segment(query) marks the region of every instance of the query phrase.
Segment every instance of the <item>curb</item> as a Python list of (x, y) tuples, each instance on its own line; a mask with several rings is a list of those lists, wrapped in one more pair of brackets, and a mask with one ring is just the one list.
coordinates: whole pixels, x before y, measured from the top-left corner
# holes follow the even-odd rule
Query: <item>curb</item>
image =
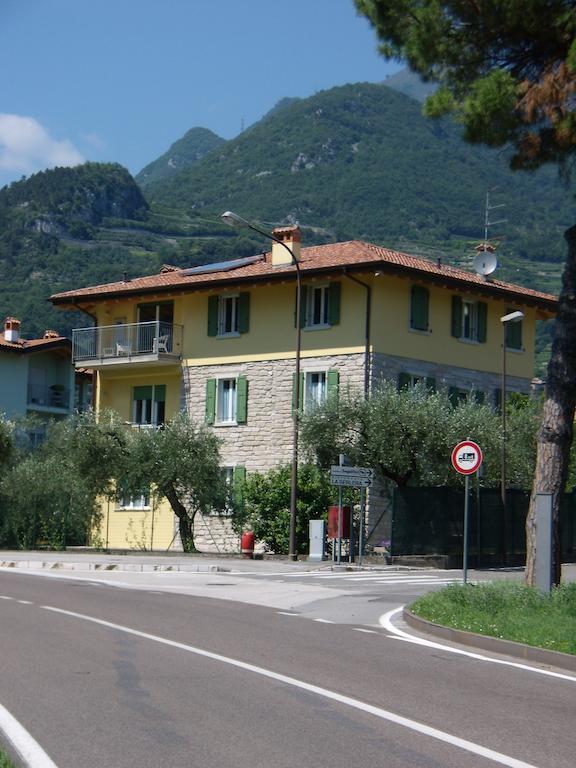
[(576, 655), (530, 646), (521, 643), (443, 626), (435, 624), (412, 613), (408, 608), (403, 608), (403, 618), (409, 626), (423, 633), (428, 634), (456, 643), (477, 649), (497, 653), (548, 666), (561, 668), (576, 673)]
[(0, 562), (0, 568), (14, 569), (47, 570), (61, 571), (106, 572), (114, 571), (131, 572), (200, 572), (204, 573), (219, 572), (229, 572), (230, 568), (223, 567), (218, 565), (197, 563), (188, 565), (176, 564), (172, 565), (166, 564), (108, 563), (27, 560), (6, 560)]

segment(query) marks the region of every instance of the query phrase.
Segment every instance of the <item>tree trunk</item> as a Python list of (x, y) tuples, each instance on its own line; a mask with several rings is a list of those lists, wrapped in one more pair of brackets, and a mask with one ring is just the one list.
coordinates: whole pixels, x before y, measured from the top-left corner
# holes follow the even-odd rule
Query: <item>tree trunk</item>
[(545, 399), (541, 424), (538, 436), (538, 446), (536, 467), (526, 527), (527, 556), (526, 563), (526, 583), (532, 587), (535, 583), (536, 531), (536, 493), (551, 493), (553, 501), (552, 510), (553, 569), (552, 574), (554, 583), (560, 583), (561, 559), (559, 521), (559, 510), (566, 483), (573, 432), (573, 424), (576, 401), (576, 226), (569, 229), (565, 234), (568, 245), (568, 253), (563, 275), (561, 292), (550, 361), (548, 367)]
[(166, 497), (178, 519), (179, 532), (183, 548), (185, 552), (198, 552), (195, 546), (193, 529), (194, 527), (194, 513), (190, 514), (186, 508), (179, 499), (176, 490), (172, 487), (166, 489)]

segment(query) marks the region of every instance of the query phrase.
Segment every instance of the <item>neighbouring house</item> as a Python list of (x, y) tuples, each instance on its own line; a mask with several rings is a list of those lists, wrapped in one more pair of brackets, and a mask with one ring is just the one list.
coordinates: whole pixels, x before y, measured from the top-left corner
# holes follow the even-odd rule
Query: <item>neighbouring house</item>
[(8, 418), (30, 416), (35, 416), (27, 430), (33, 445), (42, 440), (45, 432), (45, 425), (48, 420), (65, 418), (73, 412), (74, 404), (75, 370), (72, 364), (71, 341), (55, 331), (47, 330), (40, 339), (24, 339), (21, 334), (21, 323), (17, 318), (9, 317), (4, 320), (4, 329), (0, 336), (0, 412)]
[[(241, 482), (246, 472), (264, 471), (291, 459), (295, 342), (295, 300), (296, 270), (286, 249), (275, 242), (270, 253), (185, 269), (166, 266), (158, 274), (56, 294), (50, 298), (57, 307), (83, 309), (96, 324), (73, 332), (73, 358), (76, 366), (96, 370), (95, 408), (112, 408), (133, 425), (156, 427), (181, 409), (210, 424), (222, 439), (222, 461), (231, 482)], [(454, 400), (471, 396), (497, 404), (500, 398), (500, 371), (503, 337), (502, 316), (521, 309), (522, 322), (506, 325), (508, 390), (528, 393), (533, 372), (536, 320), (552, 318), (558, 306), (554, 296), (360, 241), (354, 241), (302, 248), (300, 229), (286, 226), (273, 232), (297, 257), (302, 275), (302, 352), (301, 407), (304, 411), (322, 401), (329, 392), (347, 387), (370, 390), (382, 379), (394, 379), (402, 386), (425, 380), (429, 387), (445, 388)], [(151, 550), (180, 547), (173, 515), (167, 502), (153, 510), (148, 494), (105, 505), (101, 536), (109, 549), (144, 545)], [(198, 519), (195, 532), (200, 549), (238, 548), (238, 540), (227, 535), (226, 520), (213, 516)], [(376, 491), (370, 500), (370, 528), (381, 514)]]

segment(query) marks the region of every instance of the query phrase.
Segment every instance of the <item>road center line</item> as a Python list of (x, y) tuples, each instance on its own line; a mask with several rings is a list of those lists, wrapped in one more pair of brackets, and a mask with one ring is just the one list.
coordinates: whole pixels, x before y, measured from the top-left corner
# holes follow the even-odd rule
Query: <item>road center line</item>
[(464, 656), (478, 660), (511, 667), (516, 668), (521, 670), (552, 677), (576, 683), (576, 676), (555, 672), (541, 668), (532, 666), (518, 662), (509, 661), (502, 659), (486, 656), (482, 654), (464, 650), (432, 641), (410, 634), (395, 626), (392, 622), (393, 618), (403, 610), (404, 606), (400, 606), (382, 615), (379, 620), (380, 625), (390, 633), (390, 637), (426, 647), (437, 649)]
[(11, 746), (13, 750), (19, 757), (23, 765), (30, 766), (34, 766), (34, 768), (58, 768), (55, 764), (23, 726), (11, 715), (9, 711), (0, 704), (0, 731), (3, 740), (7, 746)]
[(157, 636), (90, 616), (45, 605), (40, 607), (49, 611), (102, 626), (137, 637), (155, 642), (244, 670), (278, 682), (283, 683), (371, 715), (471, 753), (485, 758), (510, 768), (536, 768), (536, 766), (503, 754), (440, 730), (399, 715), (384, 709), (338, 693), (255, 665), (182, 643)]

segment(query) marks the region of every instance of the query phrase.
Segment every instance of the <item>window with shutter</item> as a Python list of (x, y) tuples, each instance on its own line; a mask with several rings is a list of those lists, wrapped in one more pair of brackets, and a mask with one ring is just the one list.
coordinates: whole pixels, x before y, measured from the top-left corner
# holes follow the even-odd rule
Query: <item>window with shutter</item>
[(429, 291), (425, 288), (421, 286), (412, 286), (411, 290), (410, 313), (410, 328), (414, 330), (424, 331), (428, 331), (429, 327), (429, 321), (428, 317), (429, 307)]
[(339, 324), (340, 320), (341, 286), (340, 282), (332, 282), (326, 285), (316, 285), (302, 286), (301, 307), (301, 321), (302, 327), (307, 329), (324, 328)]
[(474, 342), (485, 343), (487, 338), (487, 303), (479, 301), (477, 302), (464, 299), (458, 296), (452, 296), (452, 314), (451, 331), (453, 336), (461, 340), (474, 341)]
[(205, 415), (206, 423), (213, 424), (215, 420), (216, 396), (216, 379), (208, 379), (206, 382), (206, 398)]

